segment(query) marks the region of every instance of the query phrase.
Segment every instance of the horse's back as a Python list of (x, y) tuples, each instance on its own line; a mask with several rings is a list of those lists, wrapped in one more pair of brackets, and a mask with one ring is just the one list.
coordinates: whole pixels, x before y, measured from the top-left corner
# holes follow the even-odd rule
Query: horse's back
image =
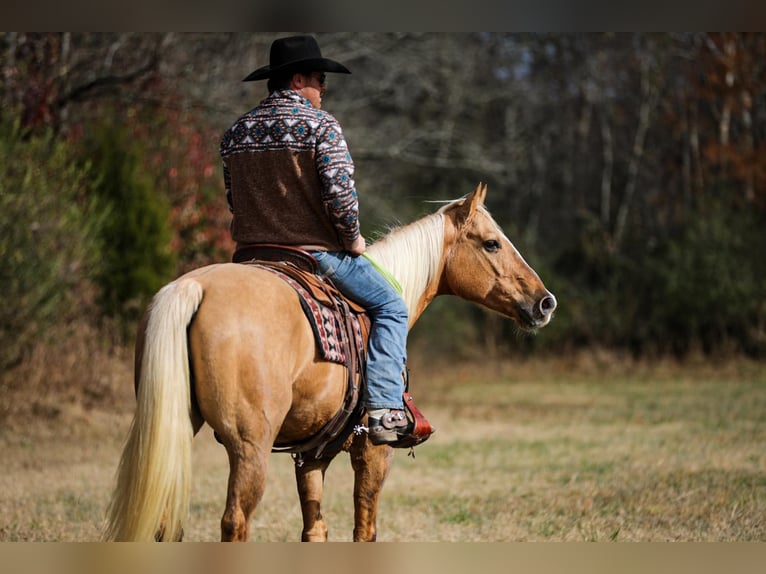
[(289, 298), (293, 290), (275, 275), (257, 266), (253, 265), (234, 263), (220, 263), (201, 267), (188, 272), (176, 280), (193, 279), (201, 284), (207, 298), (220, 295), (230, 298), (234, 302), (257, 303), (263, 297)]

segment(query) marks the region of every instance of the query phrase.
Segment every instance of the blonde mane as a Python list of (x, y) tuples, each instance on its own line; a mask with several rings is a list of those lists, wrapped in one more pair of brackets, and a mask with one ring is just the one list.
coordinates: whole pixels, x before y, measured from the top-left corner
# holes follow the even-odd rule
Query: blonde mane
[(401, 285), (405, 301), (411, 317), (417, 308), (420, 299), (427, 287), (438, 275), (444, 248), (444, 215), (439, 211), (407, 225), (393, 230), (382, 239), (370, 246), (369, 251), (374, 260), (391, 273)]

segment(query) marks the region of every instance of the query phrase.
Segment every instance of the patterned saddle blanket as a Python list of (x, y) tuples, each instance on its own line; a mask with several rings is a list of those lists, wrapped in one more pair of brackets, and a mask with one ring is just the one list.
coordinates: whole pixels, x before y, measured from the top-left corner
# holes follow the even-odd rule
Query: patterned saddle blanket
[(298, 293), (302, 308), (314, 332), (318, 352), (324, 360), (345, 365), (349, 362), (349, 354), (355, 349), (358, 356), (364, 356), (366, 335), (369, 329), (367, 325), (368, 320), (363, 310), (347, 300), (333, 287), (325, 283), (318, 277), (300, 269), (288, 262), (280, 264), (269, 264), (254, 261), (253, 265), (266, 270), (278, 276), (290, 285)]

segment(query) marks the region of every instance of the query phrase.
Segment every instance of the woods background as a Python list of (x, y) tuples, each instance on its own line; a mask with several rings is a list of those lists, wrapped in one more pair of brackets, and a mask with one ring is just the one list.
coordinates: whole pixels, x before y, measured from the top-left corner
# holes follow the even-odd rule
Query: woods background
[[(560, 301), (553, 324), (533, 337), (519, 336), (510, 322), (456, 300), (438, 300), (415, 327), (410, 343), (414, 351), (455, 360), (519, 355), (540, 356), (598, 349), (639, 358), (744, 355), (760, 359), (766, 352), (766, 217), (766, 35), (745, 33), (605, 34), (399, 33), (319, 33), (323, 54), (349, 66), (352, 76), (330, 76), (323, 107), (341, 121), (354, 159), (365, 236), (372, 241), (390, 228), (436, 210), (433, 202), (460, 198), (482, 181), (489, 184), (488, 208)], [(0, 37), (0, 271), (0, 419), (20, 409), (12, 391), (34, 385), (40, 393), (68, 391), (77, 400), (105, 401), (110, 391), (109, 362), (129, 356), (137, 318), (156, 289), (182, 272), (205, 264), (229, 260), (231, 249), (218, 146), (223, 130), (266, 95), (264, 83), (242, 83), (241, 78), (266, 62), (274, 33), (3, 33)]]

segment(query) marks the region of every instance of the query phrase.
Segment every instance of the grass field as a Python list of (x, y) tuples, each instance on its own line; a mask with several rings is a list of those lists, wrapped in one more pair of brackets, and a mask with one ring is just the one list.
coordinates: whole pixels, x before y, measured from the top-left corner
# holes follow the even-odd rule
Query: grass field
[[(532, 363), (444, 368), (412, 366), (413, 394), (438, 431), (410, 457), (400, 450), (383, 492), (378, 523), (380, 541), (766, 541), (766, 368), (755, 362), (672, 364), (559, 363)], [(130, 421), (131, 399), (128, 388), (119, 403), (108, 408), (59, 407), (52, 421), (18, 422), (0, 431), (0, 541), (95, 541), (124, 436)], [(186, 540), (218, 540), (228, 469), (225, 454), (206, 428), (195, 441), (191, 518), (186, 528)], [(266, 495), (252, 522), (252, 538), (258, 541), (294, 541), (300, 539), (300, 514), (289, 455), (273, 455)], [(352, 475), (347, 455), (340, 455), (327, 472), (324, 512), (332, 541), (352, 539)]]

